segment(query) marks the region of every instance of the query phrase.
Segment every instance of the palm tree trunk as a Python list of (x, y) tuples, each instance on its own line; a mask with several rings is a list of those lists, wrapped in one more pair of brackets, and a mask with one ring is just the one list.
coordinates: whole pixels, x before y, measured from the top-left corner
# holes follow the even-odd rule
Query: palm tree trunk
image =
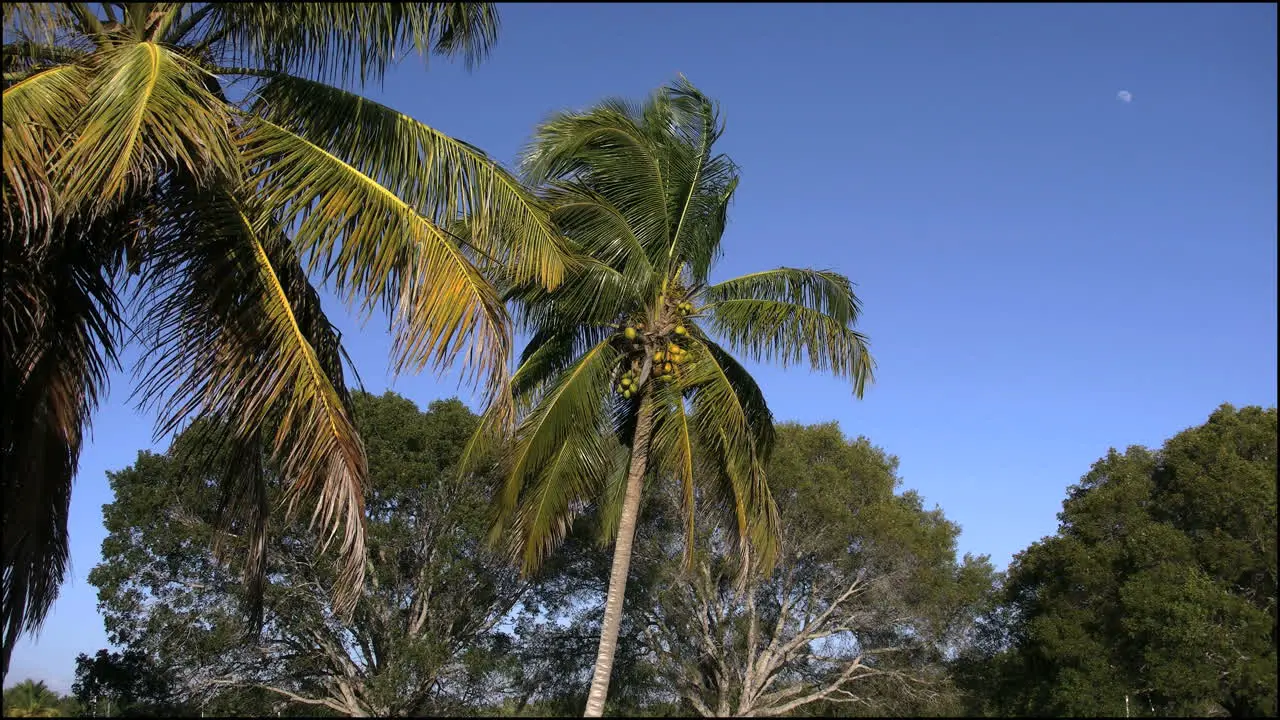
[(640, 402), (622, 511), (619, 523), (597, 657), (584, 717), (601, 717), (604, 710), (618, 638), (634, 537), (637, 524), (647, 463), (653, 419), (651, 394), (645, 391)]

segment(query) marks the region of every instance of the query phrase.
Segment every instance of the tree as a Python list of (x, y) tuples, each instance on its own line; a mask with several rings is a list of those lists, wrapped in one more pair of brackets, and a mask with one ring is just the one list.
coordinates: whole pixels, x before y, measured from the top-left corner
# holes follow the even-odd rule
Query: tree
[(177, 690), (174, 671), (159, 667), (145, 654), (137, 650), (129, 650), (123, 653), (101, 649), (92, 657), (82, 653), (76, 659), (76, 678), (72, 688), (72, 693), (81, 706), (111, 715), (172, 717), (182, 714), (184, 710), (176, 700)]
[(1002, 606), (987, 619), (986, 651), (968, 659), (967, 686), (987, 712), (1016, 715), (1276, 715), (1276, 618), (1277, 576), (1276, 533), (1277, 411), (1223, 405), (1201, 426), (1179, 433), (1157, 451), (1133, 446), (1123, 453), (1112, 450), (1067, 492), (1057, 534), (1039, 541), (1015, 557), (1000, 595)]
[[(316, 553), (324, 538), (300, 521), (279, 524), (280, 532), (269, 535), (268, 568), (261, 632), (257, 634), (238, 609), (247, 591), (235, 580), (238, 567), (217, 562), (207, 545), (216, 525), (219, 498), (207, 468), (214, 462), (199, 457), (209, 432), (183, 433), (165, 456), (141, 452), (134, 466), (109, 476), (117, 500), (103, 509), (109, 534), (103, 544), (103, 562), (90, 572), (111, 641), (176, 672), (183, 702), (228, 711), (259, 713), (265, 699), (343, 715), (451, 714), (477, 703), (489, 685), (488, 675), (509, 650), (510, 640), (497, 626), (521, 598), (526, 585), (507, 561), (484, 545), (492, 483), (488, 478), (459, 474), (454, 467), (478, 419), (456, 400), (434, 402), (424, 414), (409, 400), (387, 392), (384, 396), (355, 395), (355, 419), (368, 451), (370, 471), (364, 499), (369, 535), (369, 557), (363, 594), (349, 623), (336, 617), (333, 586), (342, 567)], [(270, 471), (268, 504), (277, 507), (285, 491), (283, 480)], [(232, 557), (248, 556), (247, 538), (240, 534)], [(257, 705), (233, 707), (237, 697)]]
[[(746, 542), (765, 568), (776, 554), (777, 519), (763, 471), (774, 429), (761, 389), (729, 351), (790, 365), (807, 358), (811, 367), (851, 379), (858, 396), (873, 371), (864, 336), (854, 330), (861, 308), (848, 279), (832, 271), (782, 268), (712, 284), (709, 278), (726, 225), (728, 205), (738, 183), (738, 169), (726, 155), (712, 153), (722, 130), (714, 104), (683, 78), (639, 106), (611, 99), (586, 112), (561, 114), (540, 125), (521, 162), (526, 181), (552, 209), (553, 222), (587, 259), (553, 292), (529, 283), (514, 283), (508, 294), (531, 337), (512, 382), (515, 406), (523, 412), (504, 464), (507, 480), (497, 502), (501, 528), (509, 527), (524, 570), (533, 571), (564, 537), (572, 521), (589, 503), (607, 516), (606, 535), (616, 541), (606, 611), (586, 714), (602, 714), (615, 650), (634, 532), (646, 476), (672, 478), (681, 485), (689, 541), (693, 536), (695, 499), (732, 516), (746, 570)], [(707, 467), (694, 472), (695, 446)]]
[(938, 510), (926, 511), (916, 492), (897, 494), (896, 460), (862, 438), (848, 443), (835, 423), (807, 427), (782, 425), (767, 477), (779, 507), (785, 553), (771, 573), (754, 575), (744, 586), (733, 583), (734, 565), (723, 540), (731, 528), (711, 528), (691, 578), (674, 573), (674, 536), (656, 531), (647, 535), (647, 550), (655, 568), (640, 612), (647, 648), (660, 666), (660, 675), (702, 716), (778, 716), (823, 703), (854, 703), (877, 713), (897, 714), (913, 696), (936, 696), (946, 683), (942, 663), (972, 619), (971, 612), (992, 582), (993, 571), (986, 557), (957, 560), (955, 544), (960, 529)]
[(28, 679), (8, 688), (4, 692), (3, 713), (5, 717), (60, 717), (66, 707), (64, 700), (55, 692), (48, 688), (45, 682)]
[[(511, 325), (496, 290), (483, 276), (490, 270), (553, 287), (563, 272), (562, 246), (540, 205), (506, 171), (476, 148), (344, 88), (382, 78), (388, 65), (413, 50), (479, 61), (496, 38), (497, 13), (488, 3), (175, 3), (5, 3), (3, 69), (4, 261), (3, 374), (5, 399), (3, 489), (3, 672), (17, 637), (40, 626), (66, 570), (66, 508), (83, 434), (124, 344), (124, 317), (138, 317), (128, 336), (141, 345), (139, 396), (161, 411), (157, 433), (165, 436), (191, 418), (219, 418), (236, 429), (223, 440), (248, 455), (266, 435), (295, 495), (316, 498), (326, 527), (343, 526), (340, 610), (353, 607), (365, 568), (360, 503), (367, 462), (351, 418), (338, 337), (322, 309), (311, 280), (320, 280), (369, 313), (381, 306), (391, 317), (396, 370), (442, 367), (462, 358), (466, 375), (498, 399), (507, 380)], [(262, 481), (246, 474), (254, 463), (231, 463), (222, 481), (232, 494)], [(466, 216), (469, 243), (463, 247), (449, 227)], [(265, 565), (246, 566), (254, 587)]]

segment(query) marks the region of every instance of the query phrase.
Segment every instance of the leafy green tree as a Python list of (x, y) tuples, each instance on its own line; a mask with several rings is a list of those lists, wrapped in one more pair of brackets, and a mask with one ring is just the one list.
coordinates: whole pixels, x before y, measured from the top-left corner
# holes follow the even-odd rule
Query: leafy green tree
[[(563, 274), (562, 246), (539, 203), (496, 163), (474, 147), (346, 89), (383, 76), (388, 65), (412, 51), (479, 60), (489, 51), (499, 24), (489, 3), (171, 3), (5, 3), (3, 70), (3, 383), (3, 672), (16, 639), (41, 624), (65, 572), (67, 506), (83, 434), (125, 342), (123, 316), (141, 318), (128, 335), (142, 350), (140, 397), (160, 410), (159, 434), (168, 434), (193, 417), (219, 418), (236, 429), (224, 441), (250, 455), (265, 435), (295, 494), (316, 497), (326, 527), (343, 527), (340, 609), (349, 612), (362, 586), (364, 533), (360, 503), (367, 471), (365, 454), (351, 418), (338, 340), (311, 281), (321, 281), (369, 313), (381, 306), (391, 317), (398, 371), (464, 360), (466, 374), (500, 399), (507, 380), (512, 331), (498, 292), (483, 276), (489, 270), (554, 287)], [(250, 461), (223, 467), (231, 491), (260, 482)], [(448, 229), (463, 216), (470, 222), (466, 247)], [(266, 569), (260, 562), (247, 566), (251, 582)]]
[(65, 707), (63, 699), (43, 682), (27, 679), (5, 690), (3, 696), (3, 712), (5, 717), (59, 717)]
[[(497, 502), (501, 528), (509, 528), (524, 569), (532, 572), (565, 536), (574, 518), (590, 505), (607, 517), (603, 532), (616, 545), (587, 715), (602, 714), (615, 650), (634, 533), (646, 476), (670, 478), (681, 485), (689, 542), (693, 537), (695, 500), (731, 516), (745, 572), (750, 548), (765, 568), (776, 555), (777, 517), (763, 471), (773, 437), (772, 420), (760, 388), (729, 351), (790, 366), (807, 358), (810, 367), (850, 379), (859, 395), (873, 368), (864, 337), (854, 329), (861, 308), (848, 279), (832, 271), (780, 268), (711, 284), (710, 273), (718, 254), (739, 172), (729, 158), (712, 150), (723, 130), (712, 102), (683, 78), (639, 106), (611, 99), (586, 112), (560, 114), (540, 125), (522, 160), (525, 179), (551, 208), (554, 223), (586, 258), (556, 291), (516, 282), (508, 294), (531, 337), (511, 386), (521, 418), (503, 465), (508, 478)], [(706, 465), (695, 473), (695, 454)]]
[(1079, 716), (1195, 715), (1274, 716), (1277, 711), (1276, 667), (1277, 529), (1276, 481), (1277, 410), (1223, 405), (1203, 425), (1177, 434), (1158, 451), (1133, 446), (1123, 453), (1112, 450), (1067, 492), (1057, 534), (1034, 544), (1015, 558), (1000, 596), (1003, 605), (987, 619), (985, 651), (968, 659), (967, 686), (982, 710), (993, 714)]
[[(355, 420), (367, 447), (370, 469), (364, 500), (369, 536), (369, 556), (362, 596), (349, 622), (336, 617), (334, 587), (342, 567), (316, 552), (324, 537), (299, 520), (283, 523), (267, 539), (268, 570), (261, 631), (256, 633), (239, 609), (247, 591), (236, 579), (239, 568), (218, 562), (209, 549), (219, 510), (219, 495), (206, 468), (219, 461), (201, 457), (209, 432), (183, 433), (165, 456), (142, 452), (133, 467), (109, 475), (116, 500), (103, 508), (108, 535), (103, 544), (103, 561), (90, 574), (111, 641), (177, 672), (183, 701), (213, 710), (256, 713), (268, 701), (345, 715), (453, 714), (488, 700), (489, 675), (509, 650), (510, 640), (498, 627), (526, 590), (515, 568), (485, 545), (492, 480), (456, 472), (456, 462), (479, 419), (457, 400), (433, 402), (425, 414), (410, 401), (389, 392), (383, 396), (355, 395)], [(286, 486), (262, 456), (269, 478), (267, 504), (278, 507)], [(234, 559), (249, 555), (248, 539), (233, 525)]]
[(177, 690), (174, 674), (171, 670), (159, 667), (144, 653), (136, 650), (129, 650), (122, 653), (101, 649), (92, 657), (81, 653), (76, 660), (75, 682), (72, 687), (72, 694), (82, 707), (94, 709), (94, 714), (101, 712), (122, 716), (149, 716), (168, 717), (183, 714), (184, 710), (176, 700)]

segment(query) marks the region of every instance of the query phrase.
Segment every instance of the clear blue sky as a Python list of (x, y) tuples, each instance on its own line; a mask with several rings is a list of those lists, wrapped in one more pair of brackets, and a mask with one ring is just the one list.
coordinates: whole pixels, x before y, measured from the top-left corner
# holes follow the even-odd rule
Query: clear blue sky
[[(607, 95), (639, 97), (682, 73), (721, 103), (728, 128), (721, 145), (744, 169), (718, 276), (784, 265), (835, 268), (857, 281), (879, 370), (878, 383), (857, 403), (844, 384), (800, 369), (754, 368), (778, 420), (838, 421), (848, 435), (864, 434), (900, 458), (903, 479), (962, 526), (961, 551), (990, 554), (998, 566), (1036, 539), (1054, 532), (1063, 494), (1111, 446), (1151, 445), (1200, 422), (1219, 404), (1277, 404), (1277, 62), (1275, 5), (748, 5), (503, 5), (503, 30), (493, 57), (471, 75), (449, 64), (406, 62), (370, 95), (510, 162), (536, 122), (551, 110), (586, 106)], [(16, 648), (9, 682), (31, 676), (67, 690), (75, 656), (107, 644), (87, 575), (99, 558), (102, 504), (111, 501), (104, 471), (125, 467), (151, 442), (151, 419), (131, 409), (127, 375), (119, 375), (82, 457), (71, 513), (73, 572), (40, 638)], [(455, 381), (424, 375), (392, 380), (386, 375), (388, 340), (377, 325), (343, 321), (344, 337), (371, 392), (391, 387), (421, 404), (459, 392)]]

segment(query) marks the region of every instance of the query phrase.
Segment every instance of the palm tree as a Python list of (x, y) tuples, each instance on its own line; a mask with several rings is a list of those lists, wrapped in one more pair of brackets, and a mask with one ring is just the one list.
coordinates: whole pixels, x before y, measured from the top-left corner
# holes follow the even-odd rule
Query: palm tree
[[(525, 572), (532, 572), (563, 539), (575, 517), (592, 507), (603, 517), (604, 542), (616, 541), (598, 653), (585, 715), (602, 714), (617, 640), (632, 543), (646, 475), (681, 482), (688, 563), (691, 559), (696, 502), (724, 514), (736, 533), (744, 573), (753, 562), (768, 569), (777, 551), (777, 516), (763, 470), (773, 438), (772, 419), (759, 386), (730, 352), (789, 365), (807, 359), (811, 367), (851, 379), (858, 397), (874, 371), (864, 336), (853, 329), (861, 308), (848, 279), (832, 271), (780, 268), (712, 284), (708, 275), (720, 251), (729, 202), (738, 183), (737, 167), (712, 147), (723, 131), (714, 105), (683, 78), (639, 107), (611, 99), (584, 113), (559, 114), (540, 126), (522, 161), (526, 179), (552, 208), (553, 222), (587, 259), (554, 292), (528, 283), (513, 283), (507, 294), (531, 338), (510, 385), (519, 421), (505, 457), (505, 483), (498, 496), (495, 540), (506, 531)], [(494, 434), (492, 418), (471, 445)]]
[(3, 713), (5, 717), (57, 717), (61, 715), (64, 701), (59, 695), (47, 687), (43, 681), (37, 682), (28, 678), (4, 691)]
[[(510, 318), (485, 273), (497, 267), (523, 281), (554, 288), (565, 270), (563, 247), (539, 201), (482, 151), (345, 88), (380, 79), (390, 64), (412, 50), (478, 61), (489, 51), (499, 25), (495, 9), (488, 3), (4, 3), (3, 98), (4, 237), (3, 364), (3, 671), (17, 637), (40, 627), (67, 565), (67, 510), (78, 454), (96, 402), (126, 341), (141, 345), (136, 393), (143, 405), (159, 409), (158, 437), (197, 417), (224, 417), (235, 430), (218, 439), (244, 459), (224, 469), (228, 527), (255, 537), (247, 580), (256, 595), (261, 588), (266, 510), (254, 445), (265, 441), (294, 488), (290, 501), (312, 500), (331, 541), (342, 527), (343, 608), (353, 607), (364, 571), (361, 487), (366, 475), (365, 453), (351, 420), (340, 339), (322, 310), (313, 280), (326, 284), (367, 314), (381, 307), (390, 316), (397, 372), (463, 361), (464, 375), (500, 401), (509, 378)], [(448, 229), (467, 217), (467, 245)]]

